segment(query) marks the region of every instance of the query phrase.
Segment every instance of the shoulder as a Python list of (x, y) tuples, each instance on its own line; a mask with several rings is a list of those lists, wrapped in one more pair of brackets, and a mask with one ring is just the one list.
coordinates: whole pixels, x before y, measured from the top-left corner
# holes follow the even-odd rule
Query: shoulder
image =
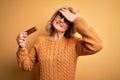
[(38, 36), (39, 37), (35, 40), (39, 40), (37, 41), (45, 39), (49, 36), (47, 35), (42, 35)]

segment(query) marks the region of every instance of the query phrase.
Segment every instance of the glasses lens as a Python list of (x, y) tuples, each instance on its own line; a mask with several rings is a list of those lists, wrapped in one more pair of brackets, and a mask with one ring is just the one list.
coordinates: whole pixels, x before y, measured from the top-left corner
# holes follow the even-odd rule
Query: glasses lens
[(62, 19), (63, 17), (64, 19), (65, 24), (66, 23), (70, 23), (69, 22), (61, 13), (58, 13), (58, 18)]
[(61, 18), (65, 17), (60, 13), (57, 15)]

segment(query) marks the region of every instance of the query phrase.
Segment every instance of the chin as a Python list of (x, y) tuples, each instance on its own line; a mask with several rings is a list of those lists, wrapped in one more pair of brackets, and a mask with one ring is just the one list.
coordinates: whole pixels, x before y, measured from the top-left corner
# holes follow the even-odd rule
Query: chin
[(59, 26), (55, 25), (55, 27), (53, 24), (54, 29), (57, 31), (61, 32), (65, 32), (66, 30), (63, 29)]
[(54, 29), (57, 31), (61, 32), (65, 32), (65, 30), (59, 29)]

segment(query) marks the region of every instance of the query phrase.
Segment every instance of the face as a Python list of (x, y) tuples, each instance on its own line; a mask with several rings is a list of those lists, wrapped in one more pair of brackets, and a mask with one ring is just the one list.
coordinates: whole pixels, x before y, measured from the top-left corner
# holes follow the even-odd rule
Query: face
[(59, 12), (53, 21), (52, 26), (53, 24), (54, 29), (60, 32), (64, 32), (68, 29), (69, 25), (70, 25), (68, 20), (60, 13)]

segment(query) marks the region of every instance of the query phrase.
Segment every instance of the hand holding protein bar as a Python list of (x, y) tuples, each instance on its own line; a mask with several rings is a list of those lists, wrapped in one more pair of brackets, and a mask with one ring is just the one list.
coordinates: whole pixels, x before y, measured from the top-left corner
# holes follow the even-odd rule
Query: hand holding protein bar
[(37, 31), (37, 29), (35, 25), (34, 27), (33, 27), (29, 29), (24, 32), (19, 33), (16, 39), (17, 43), (18, 43), (19, 47), (20, 48), (24, 49), (26, 46), (26, 42), (28, 35), (32, 34), (33, 32)]
[(27, 32), (27, 35), (29, 35), (34, 32), (37, 31), (37, 27), (35, 26), (31, 28), (24, 32)]

